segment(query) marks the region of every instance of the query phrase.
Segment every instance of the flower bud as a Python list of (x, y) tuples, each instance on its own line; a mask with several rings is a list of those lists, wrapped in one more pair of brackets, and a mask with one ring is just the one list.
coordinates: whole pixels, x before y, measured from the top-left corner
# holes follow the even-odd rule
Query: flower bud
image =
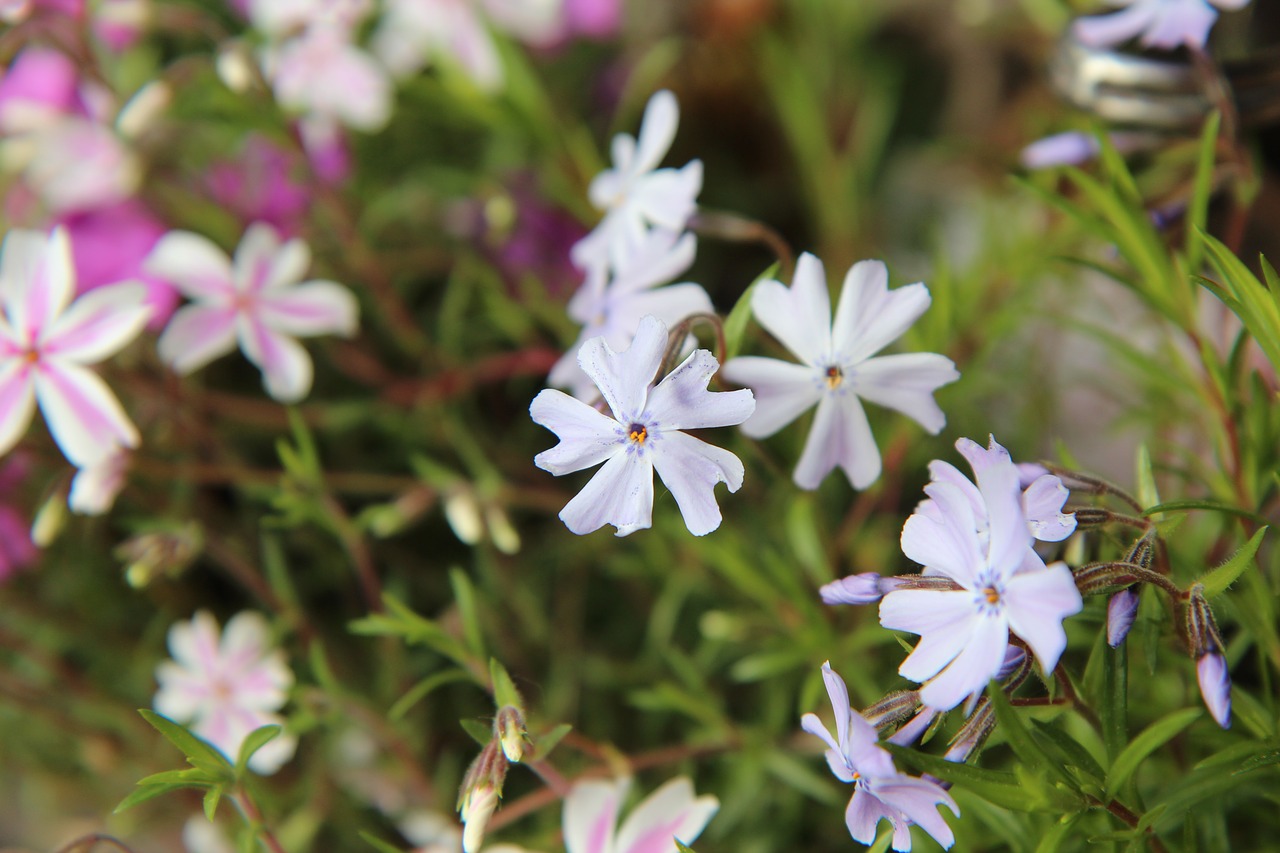
[(446, 519), (457, 538), (466, 545), (476, 545), (480, 541), (484, 531), (483, 521), (480, 512), (480, 508), (472, 493), (466, 489), (453, 492), (445, 498), (443, 507)]
[(504, 755), (512, 763), (519, 763), (523, 755), (527, 734), (524, 720), (520, 710), (510, 704), (500, 708), (495, 719), (494, 729)]
[(861, 605), (877, 603), (886, 594), (901, 585), (901, 580), (896, 577), (885, 578), (874, 572), (867, 572), (846, 577), (824, 585), (819, 589), (823, 603), (830, 605), (848, 604), (853, 605)]
[(1117, 648), (1125, 639), (1135, 620), (1139, 603), (1139, 596), (1136, 588), (1130, 587), (1113, 594), (1108, 602), (1107, 613), (1107, 642), (1113, 648)]
[(65, 492), (57, 490), (41, 505), (34, 518), (30, 533), (31, 542), (39, 548), (47, 548), (59, 535), (64, 528), (68, 517)]
[(1200, 691), (1207, 708), (1219, 726), (1225, 729), (1230, 728), (1231, 700), (1230, 693), (1231, 683), (1226, 661), (1222, 655), (1214, 652), (1202, 655), (1197, 662), (1197, 678)]
[(918, 691), (896, 691), (889, 694), (876, 703), (862, 711), (861, 715), (870, 723), (878, 728), (900, 722), (915, 713), (920, 706), (920, 701)]
[(487, 824), (496, 808), (499, 797), (497, 790), (489, 783), (470, 793), (462, 811), (461, 818), (464, 824), (463, 843), (464, 853), (478, 853), (482, 845)]
[(159, 576), (177, 577), (194, 561), (203, 548), (203, 533), (198, 524), (191, 522), (175, 529), (138, 534), (126, 540), (116, 547), (113, 554), (125, 564), (125, 579), (133, 588), (143, 588)]
[(116, 129), (126, 139), (136, 139), (151, 127), (172, 102), (173, 92), (169, 84), (162, 80), (153, 80), (140, 88), (121, 109), (116, 121)]
[(499, 506), (491, 504), (485, 508), (484, 516), (490, 539), (498, 550), (502, 553), (510, 556), (518, 553), (521, 546), (520, 536), (504, 510)]
[(243, 94), (254, 85), (256, 74), (252, 66), (252, 61), (246, 48), (238, 43), (233, 43), (220, 50), (215, 65), (218, 76), (231, 91), (237, 94)]
[(989, 701), (983, 703), (970, 717), (952, 740), (944, 756), (945, 760), (958, 763), (964, 763), (980, 748), (994, 729), (996, 721), (993, 709)]
[(1216, 623), (1204, 594), (1204, 586), (1198, 583), (1193, 585), (1187, 594), (1185, 620), (1186, 635), (1194, 658), (1199, 659), (1209, 653), (1222, 654), (1222, 643)]

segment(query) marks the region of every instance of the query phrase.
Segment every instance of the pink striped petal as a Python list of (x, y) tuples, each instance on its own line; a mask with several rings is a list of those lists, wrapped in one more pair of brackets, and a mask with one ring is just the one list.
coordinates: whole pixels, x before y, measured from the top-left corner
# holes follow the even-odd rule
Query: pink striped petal
[(614, 845), (615, 824), (629, 785), (625, 779), (611, 782), (588, 780), (575, 785), (565, 800), (562, 820), (566, 853), (612, 853)]
[(269, 290), (261, 294), (257, 302), (256, 315), (259, 321), (282, 333), (295, 337), (335, 334), (348, 337), (356, 332), (358, 324), (358, 303), (349, 289), (332, 281), (314, 281), (285, 289)]
[(36, 396), (53, 438), (66, 457), (78, 468), (90, 467), (102, 461), (121, 447), (136, 447), (140, 439), (136, 429), (107, 385), (95, 374), (80, 365), (59, 361), (44, 361), (35, 370), (35, 386)]
[(23, 357), (0, 360), (0, 454), (7, 453), (19, 440), (25, 432), (34, 414), (35, 402), (34, 382), (30, 365)]
[(66, 307), (74, 295), (75, 279), (69, 240), (65, 229), (58, 227), (47, 237), (40, 232), (16, 230), (9, 232), (0, 251), (0, 282), (9, 319), (19, 341), (25, 343), (34, 341)]
[(237, 332), (241, 346), (247, 357), (263, 371), (264, 385), (270, 395), (281, 402), (290, 403), (297, 402), (306, 396), (312, 385), (313, 367), (310, 357), (302, 347), (293, 339), (269, 329), (266, 325), (241, 315), (237, 319)]
[(80, 364), (93, 364), (113, 355), (133, 340), (142, 331), (151, 315), (151, 308), (146, 305), (147, 291), (142, 284), (127, 283), (98, 288), (80, 297), (49, 328), (43, 337), (42, 352), (50, 356), (57, 355)]
[(675, 853), (675, 838), (689, 845), (697, 838), (719, 808), (719, 801), (713, 796), (695, 797), (694, 788), (687, 777), (679, 777), (669, 781), (651, 794), (632, 811), (619, 829), (616, 847), (617, 853)]
[(223, 250), (203, 236), (188, 231), (172, 231), (161, 238), (143, 263), (144, 272), (170, 282), (189, 298), (204, 302), (229, 303), (236, 295), (229, 258)]
[(185, 375), (236, 349), (236, 311), (230, 308), (194, 304), (185, 307), (176, 312), (158, 341), (158, 351), (161, 359), (180, 375)]
[(275, 279), (274, 271), (277, 265), (277, 257), (282, 250), (278, 234), (272, 226), (264, 222), (256, 222), (249, 226), (235, 252), (233, 264), (236, 289), (242, 293), (258, 293)]

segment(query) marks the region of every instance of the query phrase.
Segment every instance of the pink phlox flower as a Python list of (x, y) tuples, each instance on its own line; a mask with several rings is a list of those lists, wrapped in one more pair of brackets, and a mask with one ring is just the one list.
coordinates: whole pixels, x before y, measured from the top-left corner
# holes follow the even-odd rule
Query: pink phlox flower
[(654, 791), (630, 812), (619, 828), (616, 823), (629, 787), (629, 780), (606, 781), (590, 780), (577, 783), (566, 797), (563, 810), (563, 828), (566, 853), (676, 853), (675, 839), (687, 845), (694, 842), (717, 811), (720, 804), (715, 796), (696, 796), (691, 781), (684, 776), (669, 781)]
[(1171, 50), (1184, 46), (1203, 49), (1211, 29), (1218, 17), (1218, 10), (1237, 10), (1245, 7), (1251, 0), (1109, 0), (1109, 5), (1123, 8), (1113, 13), (1079, 18), (1074, 23), (1074, 33), (1082, 43), (1091, 47), (1112, 47), (1136, 38), (1143, 47)]
[(589, 200), (606, 214), (594, 231), (576, 245), (572, 255), (576, 264), (588, 272), (608, 266), (619, 272), (626, 269), (643, 244), (647, 231), (655, 226), (675, 231), (683, 230), (696, 209), (696, 200), (702, 185), (703, 166), (700, 160), (694, 160), (680, 169), (658, 167), (674, 140), (679, 120), (679, 110), (676, 98), (670, 91), (661, 90), (651, 97), (646, 107), (638, 137), (623, 133), (615, 136), (612, 143), (612, 166), (595, 177), (589, 187)]
[(357, 329), (358, 304), (349, 290), (333, 281), (315, 280), (299, 283), (311, 262), (309, 248), (297, 237), (282, 244), (273, 228), (257, 222), (248, 229), (232, 261), (211, 240), (191, 232), (173, 231), (162, 238), (144, 265), (147, 270), (171, 280), (194, 303), (177, 310), (158, 342), (159, 354), (177, 373), (185, 375), (238, 348), (263, 372), (265, 389), (280, 402), (295, 402), (305, 397), (312, 386), (313, 365), (306, 351), (294, 338), (330, 334), (352, 336)]
[(0, 584), (23, 569), (33, 564), (39, 555), (39, 550), (31, 539), (30, 522), (21, 510), (7, 501), (17, 498), (17, 491), (29, 474), (31, 468), (28, 460), (24, 455), (16, 454), (8, 458), (0, 469), (0, 494), (5, 496), (5, 502), (0, 504)]
[(930, 293), (921, 282), (889, 291), (887, 269), (880, 261), (861, 261), (847, 273), (833, 322), (823, 263), (807, 252), (800, 257), (790, 289), (773, 279), (759, 282), (752, 297), (752, 310), (758, 322), (802, 361), (798, 364), (753, 355), (733, 359), (725, 365), (724, 378), (753, 389), (759, 401), (755, 415), (742, 426), (746, 434), (757, 439), (772, 435), (817, 403), (817, 413), (793, 478), (801, 488), (814, 489), (839, 465), (855, 489), (864, 489), (878, 478), (882, 461), (861, 401), (865, 400), (900, 411), (935, 435), (945, 426), (945, 416), (932, 397), (936, 389), (960, 378), (951, 359), (933, 353), (874, 355), (904, 333), (930, 306)]
[(264, 221), (285, 236), (294, 236), (300, 231), (311, 201), (311, 193), (297, 178), (296, 169), (298, 158), (264, 136), (249, 135), (235, 160), (216, 163), (208, 172), (205, 181), (212, 199), (239, 217), (246, 225), (254, 221)]
[(934, 503), (931, 512), (913, 514), (904, 525), (900, 544), (906, 556), (925, 567), (926, 574), (945, 576), (961, 587), (958, 591), (897, 588), (880, 602), (880, 620), (883, 627), (919, 634), (922, 638), (898, 670), (906, 679), (925, 683), (919, 694), (924, 705), (939, 711), (951, 709), (995, 677), (1004, 663), (1011, 630), (1030, 647), (1046, 674), (1054, 668), (1067, 643), (1062, 620), (1082, 610), (1082, 601), (1068, 566), (1059, 561), (1047, 567), (1031, 547), (1032, 534), (1023, 509), (1018, 469), (1008, 460), (990, 463), (977, 471), (978, 488), (987, 520), (987, 535), (981, 535), (969, 495), (955, 483), (934, 481), (925, 490)]
[(954, 842), (953, 832), (939, 813), (937, 806), (945, 805), (958, 817), (961, 811), (953, 798), (935, 783), (898, 772), (888, 752), (879, 746), (876, 729), (851, 707), (845, 682), (825, 662), (821, 672), (835, 713), (836, 734), (835, 738), (815, 714), (807, 713), (802, 718), (802, 729), (824, 740), (828, 747), (825, 755), (831, 772), (842, 782), (855, 784), (854, 792), (846, 811), (846, 824), (854, 840), (867, 845), (874, 843), (878, 822), (888, 819), (893, 829), (892, 847), (896, 851), (911, 851), (910, 825), (917, 824), (944, 848), (950, 848)]
[(50, 234), (21, 230), (9, 231), (0, 250), (0, 299), (5, 313), (0, 323), (0, 453), (8, 452), (25, 432), (38, 402), (55, 442), (70, 462), (82, 469), (100, 462), (120, 447), (137, 447), (139, 434), (108, 386), (87, 367), (115, 354), (140, 334), (151, 312), (144, 304), (145, 289), (134, 282), (99, 288), (74, 300), (75, 278), (67, 232), (58, 227)]
[(616, 353), (601, 336), (585, 342), (579, 353), (579, 364), (598, 387), (613, 417), (557, 390), (543, 389), (530, 405), (532, 420), (556, 433), (561, 442), (535, 457), (535, 465), (558, 476), (605, 463), (558, 515), (571, 531), (582, 536), (610, 523), (621, 537), (651, 525), (654, 469), (673, 496), (691, 533), (700, 537), (716, 529), (722, 520), (713, 489), (722, 481), (735, 493), (743, 482), (744, 468), (734, 454), (688, 435), (682, 430), (737, 425), (750, 415), (755, 406), (750, 391), (708, 392), (707, 385), (719, 364), (709, 351), (697, 349), (652, 389), (667, 345), (669, 333), (660, 319), (643, 317), (629, 350)]
[(46, 128), (67, 115), (86, 113), (81, 99), (79, 74), (75, 64), (63, 52), (39, 46), (31, 46), (20, 51), (0, 79), (0, 133), (8, 135)]
[(118, 449), (97, 463), (80, 469), (74, 478), (68, 496), (68, 506), (73, 512), (84, 515), (102, 515), (109, 511), (118, 495), (125, 485), (130, 455), (127, 450)]
[[(154, 710), (178, 723), (187, 724), (192, 732), (224, 753), (234, 763), (244, 738), (259, 727), (285, 722), (276, 712), (286, 703), (294, 678), (282, 651), (272, 648), (269, 626), (261, 614), (245, 610), (230, 619), (221, 634), (215, 617), (202, 609), (189, 622), (179, 621), (169, 629), (168, 644), (172, 660), (160, 663), (155, 673), (159, 688), (153, 700)], [(271, 775), (295, 754), (296, 738), (284, 732), (255, 753), (248, 766), (259, 774)]]
[(482, 90), (495, 91), (504, 84), (504, 71), (496, 47), (474, 0), (387, 0), (383, 17), (372, 38), (372, 49), (392, 75), (400, 78), (412, 75), (431, 63), (441, 63), (459, 68)]
[(666, 284), (690, 268), (696, 249), (696, 237), (664, 229), (653, 229), (642, 241), (635, 256), (625, 269), (606, 280), (603, 275), (589, 275), (568, 304), (569, 317), (584, 325), (577, 341), (552, 369), (548, 378), (548, 385), (571, 389), (574, 396), (585, 401), (595, 394), (595, 385), (577, 364), (577, 353), (587, 340), (601, 335), (612, 348), (624, 347), (634, 336), (643, 317), (651, 314), (670, 327), (693, 314), (714, 311), (709, 295), (700, 285), (690, 283)]
[[(1033, 464), (1018, 465), (1019, 483), (1022, 490), (1022, 508), (1032, 535), (1037, 540), (1047, 542), (1063, 541), (1075, 531), (1076, 521), (1074, 514), (1060, 512), (1070, 494), (1059, 478), (1049, 473), (1041, 466)], [(942, 460), (935, 460), (928, 465), (932, 482), (948, 482), (959, 488), (969, 501), (980, 538), (987, 536), (988, 521), (982, 496), (977, 486), (954, 466)], [(1012, 461), (1009, 452), (989, 435), (989, 446), (985, 449), (968, 438), (958, 439), (955, 446), (968, 462), (975, 474), (992, 465), (1003, 465)], [(939, 511), (935, 503), (928, 497), (917, 505), (915, 512), (935, 516)]]

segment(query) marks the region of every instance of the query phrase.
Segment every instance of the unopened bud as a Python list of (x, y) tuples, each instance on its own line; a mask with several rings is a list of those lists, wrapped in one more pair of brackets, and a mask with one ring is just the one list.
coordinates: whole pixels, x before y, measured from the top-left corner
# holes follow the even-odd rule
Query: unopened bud
[(468, 545), (476, 545), (482, 537), (484, 529), (479, 507), (472, 493), (466, 489), (453, 492), (444, 501), (444, 512), (448, 523), (459, 540)]
[(877, 728), (897, 723), (914, 714), (920, 706), (919, 692), (913, 691), (896, 691), (887, 695), (878, 702), (863, 710), (861, 714), (867, 721)]
[(1186, 633), (1193, 657), (1198, 659), (1209, 653), (1222, 654), (1222, 643), (1215, 620), (1205, 597), (1203, 585), (1198, 583), (1193, 585), (1187, 594), (1186, 613)]
[(31, 541), (39, 548), (47, 548), (58, 536), (64, 528), (68, 517), (65, 492), (58, 490), (49, 496), (37, 512), (34, 518), (30, 534)]
[(490, 504), (485, 511), (485, 520), (490, 538), (497, 549), (502, 553), (508, 555), (514, 555), (519, 552), (521, 545), (521, 539), (506, 513), (501, 507)]
[(1134, 572), (1138, 567), (1122, 562), (1091, 563), (1075, 569), (1073, 575), (1077, 588), (1082, 595), (1096, 594), (1112, 588), (1132, 585), (1138, 579)]
[(497, 806), (499, 795), (496, 789), (491, 785), (485, 785), (470, 794), (460, 816), (464, 825), (463, 840), (462, 842), (464, 853), (477, 853), (481, 848), (488, 823)]
[(203, 534), (201, 528), (193, 521), (173, 530), (151, 532), (137, 535), (122, 542), (114, 551), (114, 555), (125, 564), (125, 579), (133, 588), (143, 588), (160, 576), (177, 577), (194, 561), (203, 548)]
[(465, 816), (477, 794), (485, 788), (492, 788), (500, 797), (508, 767), (508, 761), (497, 742), (491, 740), (473, 761), (466, 773), (459, 794), (457, 809)]
[(1133, 586), (1117, 592), (1109, 599), (1107, 611), (1107, 642), (1113, 648), (1117, 648), (1125, 639), (1136, 618), (1139, 602), (1139, 596), (1137, 591)]
[(509, 704), (500, 708), (495, 719), (494, 729), (504, 755), (511, 763), (519, 763), (524, 753), (524, 745), (527, 739), (527, 733), (524, 719), (519, 709)]
[(862, 605), (876, 603), (886, 594), (902, 584), (902, 579), (898, 577), (884, 577), (874, 572), (867, 572), (846, 577), (823, 585), (819, 590), (823, 603), (830, 605), (848, 604), (853, 605)]
[(256, 76), (249, 56), (245, 47), (238, 43), (232, 43), (221, 50), (216, 60), (216, 71), (223, 83), (235, 94), (244, 94), (253, 84)]
[(1114, 515), (1106, 509), (1091, 507), (1080, 507), (1073, 510), (1073, 514), (1076, 520), (1077, 529), (1101, 526), (1109, 522)]
[(1206, 706), (1219, 726), (1225, 729), (1230, 728), (1231, 702), (1230, 690), (1231, 686), (1230, 678), (1225, 658), (1219, 653), (1209, 653), (1201, 656), (1197, 662), (1197, 678), (1200, 691)]
[(1143, 536), (1135, 542), (1126, 556), (1125, 561), (1148, 569), (1152, 562), (1155, 551), (1153, 541), (1149, 536)]
[(994, 729), (996, 721), (993, 709), (989, 701), (984, 701), (969, 718), (951, 742), (944, 756), (945, 760), (958, 763), (964, 763), (978, 751)]
[(161, 80), (155, 80), (141, 87), (124, 106), (117, 117), (116, 126), (119, 133), (126, 139), (136, 139), (150, 127), (172, 101), (172, 91), (169, 85)]

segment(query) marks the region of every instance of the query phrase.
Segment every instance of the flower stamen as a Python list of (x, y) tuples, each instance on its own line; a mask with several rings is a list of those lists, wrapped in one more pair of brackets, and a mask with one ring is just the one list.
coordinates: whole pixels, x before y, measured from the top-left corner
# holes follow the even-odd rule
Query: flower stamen
[(825, 382), (828, 388), (833, 390), (841, 385), (844, 380), (844, 374), (842, 369), (837, 365), (831, 365), (826, 368), (825, 373)]
[(999, 591), (993, 586), (988, 586), (983, 591), (984, 596), (987, 603), (994, 605), (999, 603), (1001, 598)]
[(647, 429), (645, 425), (638, 423), (632, 423), (629, 428), (629, 440), (634, 443), (643, 445), (648, 437)]

